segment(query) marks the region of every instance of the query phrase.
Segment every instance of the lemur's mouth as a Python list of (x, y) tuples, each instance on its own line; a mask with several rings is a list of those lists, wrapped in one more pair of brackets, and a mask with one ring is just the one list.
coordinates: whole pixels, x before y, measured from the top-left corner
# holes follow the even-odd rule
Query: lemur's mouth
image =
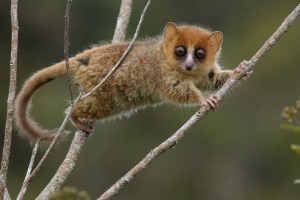
[(192, 66), (187, 66), (184, 68), (188, 71), (191, 71), (192, 70)]

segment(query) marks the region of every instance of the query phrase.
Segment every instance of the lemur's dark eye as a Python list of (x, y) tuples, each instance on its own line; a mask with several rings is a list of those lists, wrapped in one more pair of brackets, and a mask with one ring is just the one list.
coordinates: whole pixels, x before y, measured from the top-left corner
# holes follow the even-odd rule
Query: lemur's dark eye
[(204, 49), (200, 48), (196, 50), (195, 53), (196, 58), (200, 59), (204, 59), (206, 55), (206, 51)]
[(187, 51), (185, 47), (182, 46), (178, 46), (177, 48), (176, 46), (175, 53), (178, 57), (182, 57), (185, 56)]

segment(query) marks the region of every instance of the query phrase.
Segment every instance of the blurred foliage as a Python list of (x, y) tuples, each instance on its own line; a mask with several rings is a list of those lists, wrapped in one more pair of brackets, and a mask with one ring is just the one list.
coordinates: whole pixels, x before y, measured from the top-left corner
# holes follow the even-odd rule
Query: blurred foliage
[(286, 106), (283, 110), (281, 117), (286, 120), (290, 123), (294, 123), (292, 124), (284, 124), (280, 125), (280, 127), (286, 130), (294, 132), (300, 133), (300, 122), (298, 118), (297, 117), (298, 110), (300, 109), (300, 96), (299, 99), (295, 101), (295, 106)]
[[(298, 109), (300, 109), (300, 96), (298, 100), (296, 100), (295, 106), (286, 106), (283, 111), (281, 115), (282, 118), (287, 120), (290, 123), (295, 123), (293, 124), (284, 124), (280, 125), (280, 127), (288, 131), (297, 132), (295, 133), (300, 133), (300, 122), (297, 117)], [(290, 146), (292, 150), (298, 154), (300, 154), (300, 145), (295, 144), (291, 144)], [(300, 179), (298, 179), (294, 181), (295, 184), (299, 184), (300, 183)]]
[[(299, 46), (300, 20), (298, 18), (288, 31), (254, 68), (254, 73), (245, 81), (233, 90), (222, 102), (216, 112), (208, 115), (181, 140), (174, 149), (170, 150), (157, 159), (152, 165), (123, 189), (114, 199), (147, 200), (157, 199), (190, 200), (196, 199), (213, 200), (266, 200), (299, 199), (300, 193), (299, 186), (290, 183), (299, 174), (300, 162), (298, 156), (292, 153), (286, 146), (300, 139), (296, 134), (282, 134), (284, 130), (277, 127), (281, 122), (278, 116), (283, 106), (288, 104), (288, 99), (296, 99), (299, 93), (300, 45)], [(224, 33), (221, 63), (226, 69), (233, 69), (243, 60), (249, 60), (300, 2), (292, 0), (223, 0), (200, 1), (188, 0), (170, 0), (158, 1), (152, 0), (139, 33), (140, 39), (160, 34), (168, 21), (202, 25)], [(151, 150), (171, 135), (196, 112), (197, 108), (175, 108), (171, 104), (143, 110), (129, 119), (118, 120), (96, 124), (96, 131), (87, 142), (75, 167), (65, 184), (88, 191), (92, 199), (97, 198), (147, 154)], [(18, 92), (25, 80), (34, 72), (64, 59), (63, 47), (64, 25), (64, 17), (67, 1), (55, 0), (48, 1), (28, 0), (19, 2), (19, 17)], [(70, 16), (70, 55), (73, 55), (101, 41), (108, 41), (112, 39), (121, 0), (107, 1), (84, 0), (86, 1), (73, 1)], [(44, 127), (49, 128), (58, 127), (62, 121), (65, 110), (68, 106), (69, 93), (66, 78), (44, 86), (33, 98), (32, 116)], [(11, 30), (10, 19), (10, 1), (0, 0), (0, 52), (1, 68), (0, 79), (2, 83), (0, 89), (0, 129), (4, 130), (5, 123), (6, 103), (8, 91)], [(13, 136), (7, 187), (14, 200), (23, 182), (31, 152), (28, 142), (19, 138), (16, 131)], [(25, 199), (34, 199), (50, 180), (64, 158), (72, 137), (71, 133), (67, 142), (61, 143), (49, 157), (42, 169), (29, 186)], [(129, 24), (127, 38), (131, 38), (134, 34), (141, 12), (148, 0), (135, 0), (133, 4), (132, 16)], [(0, 137), (0, 146), (2, 149), (3, 137)], [(38, 161), (44, 152), (39, 152)], [(71, 125), (69, 129), (74, 130)]]
[(78, 191), (78, 189), (74, 187), (66, 186), (64, 188), (58, 191), (51, 196), (50, 200), (89, 200), (91, 199), (89, 195), (88, 195), (86, 191)]

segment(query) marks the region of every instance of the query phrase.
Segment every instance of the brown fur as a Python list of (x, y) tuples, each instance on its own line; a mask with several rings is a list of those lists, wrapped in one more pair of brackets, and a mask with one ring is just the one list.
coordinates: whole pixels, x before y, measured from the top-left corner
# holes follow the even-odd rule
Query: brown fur
[[(88, 133), (93, 132), (93, 127), (88, 123), (91, 121), (102, 120), (129, 114), (138, 108), (165, 102), (172, 102), (178, 104), (192, 105), (205, 104), (205, 98), (201, 93), (201, 91), (218, 89), (232, 75), (233, 71), (222, 71), (217, 63), (222, 41), (222, 32), (211, 32), (205, 29), (194, 26), (177, 26), (172, 23), (168, 23), (165, 29), (163, 37), (150, 41), (135, 43), (128, 55), (119, 67), (108, 79), (101, 87), (77, 105), (71, 117), (71, 121), (75, 124), (76, 127)], [(121, 44), (105, 45), (87, 50), (70, 59), (70, 69), (71, 73), (75, 78), (75, 83), (82, 88), (84, 92), (88, 92), (99, 83), (117, 62), (129, 44), (130, 43), (123, 43)], [(26, 81), (24, 86), (17, 98), (16, 102), (15, 117), (17, 126), (22, 134), (28, 136), (31, 142), (35, 142), (38, 137), (43, 136), (43, 142), (51, 142), (55, 134), (56, 130), (49, 131), (41, 129), (28, 115), (28, 105), (31, 97), (39, 87), (55, 79), (66, 76), (65, 64), (62, 62), (37, 72)], [(200, 47), (206, 50), (206, 58), (198, 62), (194, 70), (185, 70), (180, 67), (178, 59), (174, 53), (174, 49), (179, 45), (183, 45), (192, 50)]]

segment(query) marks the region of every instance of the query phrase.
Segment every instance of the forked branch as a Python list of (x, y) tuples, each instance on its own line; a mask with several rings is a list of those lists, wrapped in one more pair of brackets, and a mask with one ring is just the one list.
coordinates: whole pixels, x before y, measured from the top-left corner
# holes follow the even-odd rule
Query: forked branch
[[(120, 190), (137, 176), (141, 172), (145, 169), (160, 155), (177, 144), (179, 140), (183, 138), (186, 133), (201, 119), (209, 112), (203, 107), (193, 115), (178, 131), (165, 141), (147, 154), (145, 158), (141, 161), (133, 168), (126, 174), (121, 178), (102, 195), (98, 200), (107, 200), (116, 195)], [(249, 64), (245, 69), (245, 71), (235, 75), (226, 81), (222, 88), (215, 94), (223, 100), (224, 97), (232, 87), (236, 85), (237, 82), (249, 72), (250, 72), (255, 64), (269, 51), (271, 47), (275, 45), (276, 41), (278, 41), (287, 30), (294, 21), (300, 14), (300, 3), (294, 11), (290, 14), (276, 31), (265, 43), (254, 56), (250, 59)]]
[(27, 172), (25, 178), (24, 182), (17, 198), (17, 200), (21, 200), (23, 199), (25, 194), (28, 187), (28, 184), (25, 183), (27, 182), (25, 182), (28, 176), (29, 177), (31, 173), (31, 172), (34, 162), (36, 155), (37, 152), (39, 147), (39, 143), (42, 138), (39, 138), (36, 143), (34, 148), (33, 149), (30, 161)]

